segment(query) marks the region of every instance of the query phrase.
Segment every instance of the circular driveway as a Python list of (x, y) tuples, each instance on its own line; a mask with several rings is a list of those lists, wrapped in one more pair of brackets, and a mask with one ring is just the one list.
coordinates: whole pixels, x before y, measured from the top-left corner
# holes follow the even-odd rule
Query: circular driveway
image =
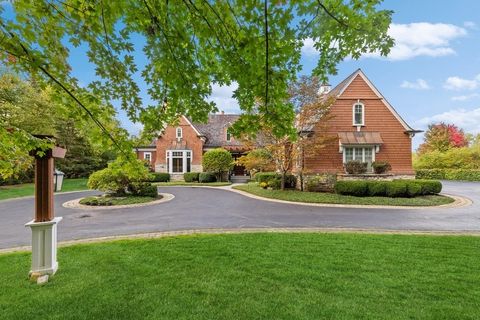
[[(480, 232), (480, 183), (444, 181), (444, 193), (467, 197), (474, 202), (471, 206), (456, 208), (403, 209), (340, 208), (319, 207), (291, 204), (278, 203), (249, 198), (237, 193), (222, 189), (191, 187), (159, 187), (160, 192), (172, 193), (176, 197), (171, 201), (157, 205), (125, 209), (101, 210), (87, 210), (63, 208), (62, 204), (67, 201), (98, 193), (93, 191), (59, 194), (55, 196), (55, 215), (63, 217), (58, 229), (58, 237), (60, 241), (118, 235), (167, 231), (220, 228), (283, 228), (288, 227), (303, 228), (310, 227), (343, 228), (433, 231)], [(29, 245), (31, 232), (23, 225), (32, 219), (34, 210), (32, 197), (0, 201), (0, 249)]]

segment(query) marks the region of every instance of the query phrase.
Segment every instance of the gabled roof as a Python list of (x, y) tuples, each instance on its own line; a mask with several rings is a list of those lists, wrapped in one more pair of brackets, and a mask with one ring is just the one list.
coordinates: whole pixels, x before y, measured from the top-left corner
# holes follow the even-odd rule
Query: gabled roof
[(231, 141), (226, 141), (226, 130), (241, 116), (237, 114), (209, 114), (207, 123), (192, 123), (192, 126), (198, 130), (200, 136), (206, 137), (205, 147), (217, 147), (242, 146), (242, 143), (236, 139), (232, 139)]
[(338, 99), (345, 91), (357, 76), (359, 76), (365, 81), (372, 91), (376, 94), (389, 110), (402, 125), (406, 132), (412, 133), (423, 132), (419, 130), (415, 130), (407, 124), (404, 120), (387, 100), (374, 85), (368, 78), (363, 71), (359, 68), (345, 79), (341, 82), (326, 95), (329, 96), (333, 96)]

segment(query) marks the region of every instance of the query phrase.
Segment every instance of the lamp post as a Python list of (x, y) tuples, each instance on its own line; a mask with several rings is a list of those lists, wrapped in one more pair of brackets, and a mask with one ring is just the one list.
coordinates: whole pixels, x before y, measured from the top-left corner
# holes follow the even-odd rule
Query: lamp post
[[(32, 277), (37, 277), (45, 275), (52, 275), (58, 270), (57, 253), (57, 225), (62, 219), (62, 217), (54, 217), (54, 199), (53, 195), (54, 189), (54, 158), (63, 158), (67, 150), (59, 147), (53, 147), (52, 149), (46, 150), (42, 156), (37, 155), (36, 150), (31, 152), (31, 155), (35, 157), (35, 218), (24, 226), (32, 228), (32, 259), (31, 270), (29, 274)], [(51, 136), (35, 136), (39, 138), (54, 138)], [(56, 181), (60, 183), (56, 186), (61, 188), (61, 181)]]

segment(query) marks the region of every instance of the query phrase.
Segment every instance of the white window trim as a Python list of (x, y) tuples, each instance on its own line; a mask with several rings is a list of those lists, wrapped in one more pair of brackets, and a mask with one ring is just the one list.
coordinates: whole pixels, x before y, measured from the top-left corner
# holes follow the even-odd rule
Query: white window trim
[[(183, 137), (183, 129), (181, 127), (177, 127), (175, 130), (176, 138), (178, 139), (182, 139)], [(180, 131), (180, 135), (178, 134)]]
[[(352, 118), (353, 126), (358, 126), (356, 127), (364, 126), (365, 124), (365, 106), (362, 102), (358, 101), (354, 103), (352, 107)], [(361, 105), (362, 107), (362, 123), (360, 124), (355, 123), (355, 108), (357, 105)]]
[[(375, 160), (376, 148), (376, 146), (370, 145), (364, 145), (360, 146), (344, 146), (343, 149), (343, 162), (345, 165), (346, 161), (346, 150), (347, 148), (358, 149), (362, 149), (362, 157), (361, 161), (364, 162), (365, 162), (365, 153), (364, 149), (371, 149), (372, 151), (372, 162), (376, 161)], [(356, 159), (355, 158), (355, 151), (353, 151), (353, 160), (358, 160)]]
[[(170, 150), (166, 150), (166, 160), (168, 164), (168, 173), (173, 174), (182, 174), (188, 172), (187, 169), (187, 165), (188, 161), (187, 152), (190, 152), (190, 169), (192, 169), (193, 155), (193, 151), (184, 149), (185, 150), (174, 150), (168, 149)], [(182, 152), (182, 172), (173, 172), (173, 152)]]
[(147, 160), (146, 157), (146, 155), (149, 155), (150, 158), (148, 160), (150, 163), (152, 160), (152, 152), (144, 152), (143, 155), (143, 159), (146, 160)]

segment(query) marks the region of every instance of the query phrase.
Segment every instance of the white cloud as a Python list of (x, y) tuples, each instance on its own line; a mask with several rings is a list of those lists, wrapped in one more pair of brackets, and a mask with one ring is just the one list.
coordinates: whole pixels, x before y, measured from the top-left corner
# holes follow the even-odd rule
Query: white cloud
[(468, 79), (461, 78), (457, 76), (455, 76), (447, 78), (444, 84), (444, 88), (448, 90), (473, 90), (480, 86), (480, 75), (477, 75), (475, 78), (470, 80)]
[(314, 48), (314, 41), (312, 38), (308, 38), (303, 41), (303, 45), (301, 50), (302, 54), (306, 55), (307, 56), (313, 56), (318, 55), (318, 51)]
[(402, 82), (401, 87), (404, 88), (420, 90), (426, 90), (431, 89), (430, 85), (423, 79), (418, 78), (415, 82), (406, 81), (406, 80)]
[[(451, 46), (451, 41), (458, 38), (465, 36), (467, 33), (466, 29), (452, 24), (420, 22), (421, 23), (399, 24), (391, 24), (389, 29), (388, 34), (395, 39), (395, 44), (392, 48), (387, 58), (390, 60), (406, 60), (421, 56), (437, 57), (456, 54), (455, 50)], [(363, 55), (365, 57), (381, 58), (380, 53), (371, 53)]]
[(240, 113), (240, 108), (236, 99), (232, 98), (233, 92), (238, 88), (238, 84), (235, 82), (228, 86), (221, 86), (217, 84), (212, 84), (212, 93), (209, 100), (215, 102), (215, 103), (220, 111), (224, 111), (226, 113), (232, 113), (236, 114)]
[(450, 99), (453, 101), (464, 101), (473, 99), (480, 96), (478, 93), (474, 93), (472, 94), (466, 95), (454, 96)]
[(418, 121), (416, 125), (425, 127), (431, 123), (445, 122), (454, 124), (463, 129), (467, 132), (477, 134), (475, 133), (480, 133), (480, 108), (469, 110), (461, 108), (463, 109), (456, 109), (428, 117), (423, 118)]

